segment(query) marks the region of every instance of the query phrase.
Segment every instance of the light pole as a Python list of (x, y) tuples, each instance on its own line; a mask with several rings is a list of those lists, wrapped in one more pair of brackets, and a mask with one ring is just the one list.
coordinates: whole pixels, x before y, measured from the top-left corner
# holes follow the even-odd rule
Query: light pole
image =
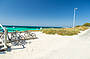
[(79, 8), (74, 8), (74, 12), (73, 23), (73, 29), (75, 27), (76, 15), (76, 10)]

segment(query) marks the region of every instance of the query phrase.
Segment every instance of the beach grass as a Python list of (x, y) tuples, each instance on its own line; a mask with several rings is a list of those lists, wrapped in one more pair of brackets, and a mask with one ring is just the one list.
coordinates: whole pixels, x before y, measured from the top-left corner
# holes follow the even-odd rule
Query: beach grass
[(45, 28), (41, 30), (43, 33), (49, 34), (53, 34), (64, 35), (64, 36), (67, 35), (67, 36), (76, 35), (79, 33), (81, 32), (79, 31), (83, 31), (87, 29), (88, 29), (88, 27), (82, 26), (77, 26), (74, 28)]

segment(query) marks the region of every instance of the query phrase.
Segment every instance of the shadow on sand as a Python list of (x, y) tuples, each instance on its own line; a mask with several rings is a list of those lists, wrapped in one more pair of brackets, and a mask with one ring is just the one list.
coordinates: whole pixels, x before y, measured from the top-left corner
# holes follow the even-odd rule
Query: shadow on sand
[(6, 54), (5, 50), (0, 50), (0, 54)]
[(14, 50), (23, 49), (25, 48), (13, 48), (10, 50)]
[[(9, 47), (5, 50), (0, 50), (0, 54), (6, 54), (6, 52), (11, 52), (13, 50), (23, 49), (27, 47), (22, 48), (24, 47), (22, 46), (23, 47), (20, 47), (16, 48), (18, 47), (14, 48)], [(31, 42), (26, 42), (27, 44), (31, 44)]]
[[(11, 48), (11, 50), (15, 50), (27, 48), (25, 46), (24, 48), (22, 47), (18, 48)], [(27, 44), (31, 44), (31, 42), (26, 42)]]

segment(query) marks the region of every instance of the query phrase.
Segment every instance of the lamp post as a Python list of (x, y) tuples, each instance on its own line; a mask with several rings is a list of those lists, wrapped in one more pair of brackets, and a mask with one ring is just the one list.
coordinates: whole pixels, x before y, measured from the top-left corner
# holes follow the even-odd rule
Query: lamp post
[(76, 15), (76, 10), (79, 8), (74, 8), (74, 12), (73, 23), (73, 29), (75, 27)]

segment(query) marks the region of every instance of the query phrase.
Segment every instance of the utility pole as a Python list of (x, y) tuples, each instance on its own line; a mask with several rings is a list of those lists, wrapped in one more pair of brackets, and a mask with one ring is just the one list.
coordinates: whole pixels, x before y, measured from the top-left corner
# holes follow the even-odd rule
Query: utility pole
[(76, 10), (79, 8), (74, 8), (74, 12), (73, 23), (73, 29), (75, 27), (76, 17)]

